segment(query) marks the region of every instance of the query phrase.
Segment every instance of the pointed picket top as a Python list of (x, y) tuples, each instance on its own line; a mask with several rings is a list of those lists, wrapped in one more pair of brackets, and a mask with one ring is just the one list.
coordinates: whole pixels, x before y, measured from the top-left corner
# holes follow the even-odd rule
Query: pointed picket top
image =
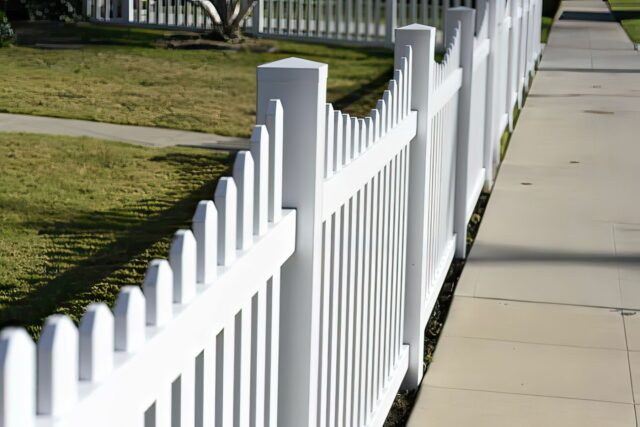
[(216, 188), (214, 197), (219, 216), (218, 225), (218, 265), (229, 265), (235, 260), (236, 244), (236, 223), (237, 201), (237, 187), (232, 177), (224, 177), (219, 180)]
[(218, 213), (213, 201), (207, 200), (198, 203), (192, 222), (192, 227), (197, 247), (197, 264), (196, 279), (197, 283), (208, 285), (212, 283), (215, 279), (217, 274), (217, 229)]
[(67, 316), (56, 314), (46, 319), (37, 347), (37, 412), (42, 415), (59, 416), (68, 412), (76, 402), (78, 394), (77, 384), (79, 375), (78, 356), (78, 330), (71, 320)]
[(340, 110), (334, 110), (334, 115), (334, 171), (337, 172), (342, 169), (343, 163), (344, 148), (343, 147), (343, 123), (342, 114)]
[(268, 203), (269, 215), (268, 217), (270, 222), (277, 222), (281, 219), (282, 205), (282, 190), (283, 186), (282, 181), (283, 165), (282, 155), (283, 157), (283, 110), (280, 101), (276, 99), (269, 100), (267, 112), (266, 121), (267, 130), (269, 135), (269, 194)]
[(397, 84), (397, 95), (396, 99), (397, 99), (395, 112), (396, 116), (396, 123), (400, 122), (404, 117), (404, 99), (405, 95), (404, 90), (404, 75), (400, 69), (394, 71), (394, 79)]
[(254, 179), (253, 186), (254, 190), (253, 199), (253, 228), (252, 233), (257, 236), (261, 236), (266, 232), (268, 220), (269, 174), (269, 135), (266, 126), (262, 125), (257, 125), (254, 129), (250, 142), (250, 149), (254, 167)]
[(0, 427), (33, 427), (35, 423), (36, 407), (35, 397), (36, 393), (36, 345), (28, 334), (23, 328), (9, 327), (0, 331)]
[(112, 371), (113, 367), (114, 335), (114, 318), (112, 312), (105, 303), (92, 303), (87, 308), (80, 322), (79, 329), (79, 379), (85, 381), (98, 382), (102, 380)]
[(353, 150), (351, 136), (351, 119), (349, 114), (342, 114), (343, 128), (343, 161), (343, 165), (350, 163), (353, 158)]
[(389, 87), (390, 98), (389, 105), (392, 107), (389, 109), (388, 120), (389, 120), (388, 127), (389, 130), (393, 129), (396, 126), (398, 117), (397, 118), (397, 113), (399, 101), (398, 86), (397, 82), (394, 80), (390, 80), (388, 87)]
[(325, 147), (325, 178), (329, 178), (333, 175), (334, 141), (333, 143), (334, 133), (334, 110), (332, 104), (328, 103), (326, 105), (326, 119), (325, 140), (326, 138)]
[(385, 114), (383, 114), (384, 134), (388, 133), (393, 127), (393, 115), (394, 103), (395, 99), (394, 99), (390, 90), (385, 90), (383, 93), (383, 99), (385, 106)]
[(233, 168), (233, 178), (236, 184), (238, 196), (237, 201), (237, 229), (236, 242), (238, 251), (247, 249), (251, 246), (253, 233), (254, 187), (254, 162), (251, 153), (247, 151), (241, 151), (237, 153)]
[(377, 117), (373, 116), (378, 137), (377, 139), (381, 139), (386, 133), (386, 124), (387, 112), (386, 107), (387, 109), (386, 102), (382, 99), (378, 100), (375, 112), (377, 113)]
[(364, 119), (360, 118), (358, 121), (360, 138), (360, 142), (359, 144), (361, 153), (365, 152), (367, 148), (367, 134), (366, 123)]
[(115, 350), (125, 352), (133, 353), (140, 349), (145, 341), (146, 305), (145, 297), (139, 287), (135, 286), (125, 286), (121, 290), (116, 302), (114, 313), (115, 321)]
[(359, 122), (357, 117), (352, 117), (350, 127), (351, 125), (351, 131), (352, 151), (353, 155), (351, 156), (354, 158), (358, 157), (361, 152), (360, 141), (360, 133)]
[(401, 69), (405, 78), (404, 82), (405, 86), (405, 104), (404, 102), (405, 117), (411, 110), (411, 99), (412, 77), (412, 71), (413, 53), (411, 45), (405, 45), (404, 50), (403, 56), (401, 63)]
[(363, 120), (365, 120), (366, 136), (366, 147), (368, 148), (372, 146), (374, 142), (375, 136), (375, 129), (372, 117), (367, 117)]
[(196, 291), (196, 263), (197, 259), (196, 252), (196, 243), (195, 238), (191, 230), (183, 229), (175, 233), (171, 244), (169, 256), (169, 261), (173, 274), (173, 302), (180, 304), (185, 304), (191, 301), (195, 297)]
[(143, 289), (146, 302), (146, 324), (152, 326), (160, 327), (168, 323), (172, 317), (173, 291), (174, 282), (173, 273), (168, 260), (156, 259), (151, 261), (147, 270), (143, 283)]

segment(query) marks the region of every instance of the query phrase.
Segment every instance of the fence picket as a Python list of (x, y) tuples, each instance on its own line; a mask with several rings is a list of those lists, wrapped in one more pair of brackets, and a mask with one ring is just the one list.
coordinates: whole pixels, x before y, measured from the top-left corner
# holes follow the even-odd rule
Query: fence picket
[(175, 234), (170, 247), (169, 262), (173, 275), (173, 294), (174, 302), (180, 304), (185, 304), (191, 301), (195, 297), (196, 289), (196, 271), (197, 255), (196, 242), (193, 233), (189, 230), (179, 230)]
[[(25, 330), (21, 328), (9, 327), (0, 331), (0, 424), (5, 427), (31, 427), (35, 426), (36, 404), (36, 346)], [(46, 375), (45, 371), (40, 375)]]
[(114, 334), (114, 320), (113, 315), (105, 303), (92, 303), (87, 308), (80, 322), (79, 329), (79, 379), (85, 381), (98, 382), (106, 378), (113, 368)]
[(41, 415), (61, 416), (69, 412), (75, 403), (78, 396), (78, 332), (75, 326), (67, 316), (55, 314), (47, 318), (37, 345), (37, 413)]
[(237, 199), (236, 242), (238, 250), (246, 250), (253, 244), (254, 222), (254, 199), (255, 195), (254, 186), (254, 161), (250, 152), (246, 151), (240, 151), (236, 156), (233, 169), (233, 178), (237, 188)]

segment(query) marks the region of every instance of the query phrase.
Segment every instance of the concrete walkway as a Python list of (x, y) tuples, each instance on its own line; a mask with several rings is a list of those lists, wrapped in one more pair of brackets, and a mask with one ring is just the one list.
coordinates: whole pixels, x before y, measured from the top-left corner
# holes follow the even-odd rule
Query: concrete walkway
[[(518, 123), (477, 238), (464, 271), (444, 330), (413, 410), (408, 426), (449, 427), (549, 426), (640, 427), (640, 344), (640, 109), (640, 58), (617, 23), (561, 20), (555, 23), (530, 95)], [(600, 0), (563, 2), (566, 10), (606, 12), (606, 5)]]
[(0, 132), (21, 132), (38, 133), (54, 135), (81, 136), (125, 142), (138, 145), (158, 147), (179, 146), (188, 146), (228, 150), (246, 149), (249, 141), (241, 138), (227, 137), (211, 134), (151, 127), (121, 125), (97, 122), (15, 114), (6, 114), (0, 113)]

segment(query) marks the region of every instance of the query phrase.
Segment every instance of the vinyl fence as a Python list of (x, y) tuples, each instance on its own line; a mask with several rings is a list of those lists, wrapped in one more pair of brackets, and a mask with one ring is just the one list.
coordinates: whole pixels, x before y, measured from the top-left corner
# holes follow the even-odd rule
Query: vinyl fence
[[(141, 287), (123, 287), (113, 311), (100, 302), (89, 306), (77, 328), (65, 315), (49, 316), (36, 345), (22, 328), (6, 328), (0, 332), (0, 427), (64, 426), (167, 426), (382, 426), (398, 390), (416, 388), (422, 379), (424, 329), (453, 257), (466, 257), (465, 229), (482, 187), (491, 187), (499, 157), (499, 140), (529, 80), (540, 52), (537, 17), (532, 17), (514, 32), (513, 3), (478, 1), (477, 9), (452, 8), (447, 11), (445, 31), (446, 53), (442, 63), (434, 61), (436, 28), (413, 24), (396, 30), (394, 77), (368, 117), (350, 117), (326, 103), (327, 65), (291, 58), (258, 67), (257, 122), (249, 151), (238, 152), (231, 177), (221, 178), (212, 199), (197, 204), (191, 229), (176, 232), (167, 260), (153, 260)], [(531, 10), (541, 11), (539, 0)]]

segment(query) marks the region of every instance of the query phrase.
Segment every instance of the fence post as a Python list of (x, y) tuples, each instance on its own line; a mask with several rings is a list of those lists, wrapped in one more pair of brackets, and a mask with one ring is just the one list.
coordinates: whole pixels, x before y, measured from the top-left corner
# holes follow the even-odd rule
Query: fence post
[(485, 133), (484, 155), (485, 181), (484, 188), (488, 191), (492, 188), (494, 177), (494, 146), (499, 143), (498, 126), (500, 120), (499, 113), (497, 106), (498, 99), (497, 95), (499, 82), (497, 81), (499, 69), (499, 56), (501, 53), (500, 38), (498, 32), (498, 16), (497, 14), (499, 2), (482, 0), (488, 8), (488, 36), (490, 43), (490, 51), (487, 60), (487, 76), (485, 126), (484, 125)]
[(321, 198), (323, 178), (327, 65), (297, 58), (288, 58), (258, 67), (257, 124), (267, 124), (270, 100), (279, 98), (283, 109), (283, 186), (282, 201), (284, 206), (297, 209), (296, 251), (282, 268), (281, 313), (280, 317), (282, 328), (280, 336), (279, 391), (278, 426), (295, 427), (316, 424), (320, 294), (321, 278), (322, 202)]
[(121, 0), (121, 2), (122, 20), (126, 22), (133, 22), (134, 20), (134, 0)]
[(463, 7), (456, 7), (448, 10), (445, 17), (445, 46), (451, 41), (455, 30), (460, 22), (460, 64), (462, 68), (462, 84), (459, 93), (457, 124), (456, 171), (455, 188), (454, 229), (456, 236), (456, 256), (460, 258), (466, 257), (466, 239), (468, 200), (468, 166), (470, 135), (471, 102), (472, 86), (474, 37), (475, 27), (475, 9)]
[(397, 0), (386, 0), (385, 5), (385, 41), (388, 46), (393, 46), (395, 40), (395, 34), (394, 32), (397, 27)]
[(411, 144), (411, 151), (409, 167), (409, 188), (407, 229), (412, 231), (407, 234), (405, 300), (404, 343), (409, 344), (409, 367), (403, 383), (403, 388), (413, 389), (418, 386), (423, 376), (424, 324), (424, 314), (423, 306), (427, 283), (427, 268), (428, 216), (430, 163), (428, 147), (430, 143), (431, 123), (428, 110), (433, 80), (436, 29), (419, 24), (414, 24), (396, 29), (395, 67), (398, 68), (406, 46), (411, 46), (412, 54), (410, 88), (411, 109), (417, 111), (417, 133)]
[[(253, 36), (256, 37), (262, 33), (264, 29), (264, 0), (256, 0), (255, 5), (252, 11), (252, 16)], [(273, 18), (270, 15), (269, 19)]]

